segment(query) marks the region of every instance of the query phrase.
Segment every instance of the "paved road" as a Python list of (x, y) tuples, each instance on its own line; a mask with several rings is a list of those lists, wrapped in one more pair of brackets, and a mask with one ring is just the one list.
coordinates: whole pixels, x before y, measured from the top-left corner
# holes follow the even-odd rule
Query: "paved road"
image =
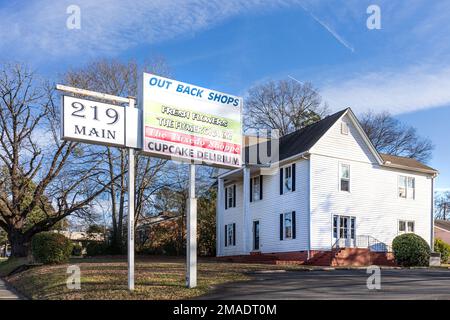
[(0, 279), (0, 301), (3, 300), (18, 300), (19, 298), (16, 294), (9, 290), (7, 288), (4, 282)]
[(366, 280), (369, 276), (365, 270), (304, 271), (289, 271), (281, 273), (267, 273), (254, 275), (254, 279), (246, 282), (224, 284), (199, 299), (312, 299), (445, 299), (450, 300), (450, 270), (442, 269), (406, 269), (402, 270), (388, 269), (381, 269), (381, 290), (367, 290)]

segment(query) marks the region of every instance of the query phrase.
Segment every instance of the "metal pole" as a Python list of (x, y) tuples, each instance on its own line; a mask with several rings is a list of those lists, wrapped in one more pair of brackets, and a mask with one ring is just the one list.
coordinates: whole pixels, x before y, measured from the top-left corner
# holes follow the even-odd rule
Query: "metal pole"
[[(134, 253), (135, 255), (134, 236), (135, 201), (135, 152), (133, 148), (128, 148), (128, 214), (128, 289), (133, 292), (135, 285), (135, 278), (134, 273), (135, 265), (135, 260)], [(130, 98), (128, 108), (134, 108), (134, 99)]]
[(187, 217), (187, 267), (186, 284), (188, 288), (193, 288), (197, 286), (197, 200), (195, 197), (195, 165), (190, 163), (189, 168), (189, 182), (188, 199), (187, 210), (188, 208)]

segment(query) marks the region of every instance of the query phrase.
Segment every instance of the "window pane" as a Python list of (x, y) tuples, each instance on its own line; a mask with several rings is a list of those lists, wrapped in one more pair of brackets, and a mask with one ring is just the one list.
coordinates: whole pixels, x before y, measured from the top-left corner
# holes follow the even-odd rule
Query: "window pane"
[(228, 206), (229, 208), (233, 207), (233, 187), (228, 187), (227, 193), (228, 199)]
[(336, 238), (337, 238), (337, 226), (338, 218), (337, 216), (333, 216), (333, 237)]
[(409, 177), (408, 178), (408, 188), (414, 188), (415, 180), (415, 178)]
[(341, 191), (349, 191), (349, 187), (350, 183), (348, 180), (341, 179)]
[(341, 164), (341, 178), (348, 179), (350, 178), (350, 166), (345, 164)]
[(284, 217), (285, 233), (285, 238), (292, 238), (292, 214), (290, 213), (286, 213)]
[(409, 221), (408, 224), (408, 232), (414, 232), (414, 223), (413, 221)]
[(408, 176), (407, 185), (407, 198), (412, 199), (414, 199), (415, 195), (415, 178), (409, 177)]
[(351, 218), (351, 239), (355, 239), (355, 218)]
[(260, 198), (260, 178), (258, 177), (256, 177), (252, 179), (253, 183), (253, 194), (252, 196), (254, 201), (259, 200)]
[(399, 221), (399, 231), (401, 232), (405, 232), (406, 230), (406, 225), (405, 221)]

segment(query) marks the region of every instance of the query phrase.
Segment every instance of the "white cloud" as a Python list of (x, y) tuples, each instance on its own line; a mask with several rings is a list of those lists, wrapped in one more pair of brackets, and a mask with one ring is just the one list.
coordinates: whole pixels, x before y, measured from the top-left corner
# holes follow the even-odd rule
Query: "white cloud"
[(351, 107), (354, 111), (359, 112), (365, 111), (370, 109), (375, 110), (387, 110), (394, 114), (410, 112), (417, 110), (450, 105), (450, 67), (429, 67), (415, 67), (404, 70), (384, 71), (361, 74), (345, 79), (336, 79), (322, 87), (321, 94), (333, 109), (341, 109), (345, 107)]
[[(56, 1), (37, 0), (26, 2), (20, 2), (0, 8), (0, 53), (12, 50), (20, 52), (37, 54), (42, 51), (48, 55), (55, 56), (83, 54), (87, 55), (119, 53), (124, 50), (139, 44), (152, 44), (172, 39), (176, 37), (188, 37), (199, 31), (212, 27), (238, 14), (272, 9), (292, 4), (296, 0), (277, 0), (273, 1), (253, 0), (232, 0), (228, 1), (214, 0), (170, 0), (113, 1), (109, 0), (70, 0)], [(66, 21), (69, 16), (66, 12), (67, 6), (74, 4), (81, 8), (81, 30), (70, 30), (66, 28)]]

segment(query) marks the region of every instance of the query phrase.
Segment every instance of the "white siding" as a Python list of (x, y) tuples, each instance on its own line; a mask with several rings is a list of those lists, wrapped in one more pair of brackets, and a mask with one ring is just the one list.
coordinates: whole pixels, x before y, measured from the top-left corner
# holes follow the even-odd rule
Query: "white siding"
[[(220, 227), (222, 231), (221, 234), (221, 239), (219, 239), (219, 243), (221, 247), (221, 251), (225, 256), (232, 255), (239, 255), (244, 254), (243, 242), (244, 232), (243, 228), (244, 224), (243, 213), (243, 200), (242, 195), (243, 187), (242, 183), (226, 183), (225, 187), (236, 184), (236, 207), (225, 209), (223, 206), (222, 211), (222, 221), (223, 223)], [(236, 246), (224, 246), (225, 237), (224, 233), (225, 225), (229, 224), (234, 223), (236, 224)], [(222, 197), (226, 197), (223, 194)]]
[[(415, 232), (430, 243), (431, 227), (430, 217), (431, 207), (431, 180), (424, 175), (381, 167), (377, 164), (354, 126), (349, 122), (349, 136), (342, 135), (340, 131), (340, 122), (338, 121), (322, 138), (313, 148), (311, 158), (311, 189), (312, 249), (320, 249), (329, 248), (332, 243), (332, 215), (343, 215), (356, 217), (356, 235), (369, 235), (389, 245), (398, 233), (398, 220), (415, 220)], [(400, 174), (415, 177), (416, 189), (416, 199), (404, 199), (398, 197), (398, 178)], [(351, 170), (350, 192), (339, 191), (339, 166), (341, 162), (350, 164)]]
[[(296, 161), (296, 191), (285, 193), (280, 196), (279, 179), (279, 170), (272, 175), (265, 175), (263, 179), (263, 199), (251, 202), (250, 205), (251, 223), (248, 228), (247, 232), (251, 235), (251, 247), (253, 247), (253, 236), (252, 229), (254, 220), (260, 220), (260, 251), (264, 253), (308, 250), (308, 241), (309, 185), (308, 181), (309, 173), (309, 160)], [(219, 227), (223, 229), (225, 224), (235, 222), (236, 224), (236, 247), (224, 247), (224, 238), (219, 241), (224, 256), (230, 255), (249, 254), (243, 250), (243, 227), (244, 223), (243, 216), (243, 183), (238, 182), (236, 192), (237, 196), (236, 203), (236, 208), (226, 209), (222, 208), (223, 220), (223, 224)], [(280, 240), (279, 231), (279, 215), (282, 213), (296, 211), (296, 239)], [(249, 194), (244, 196), (249, 198)], [(256, 176), (252, 173), (252, 177)]]

